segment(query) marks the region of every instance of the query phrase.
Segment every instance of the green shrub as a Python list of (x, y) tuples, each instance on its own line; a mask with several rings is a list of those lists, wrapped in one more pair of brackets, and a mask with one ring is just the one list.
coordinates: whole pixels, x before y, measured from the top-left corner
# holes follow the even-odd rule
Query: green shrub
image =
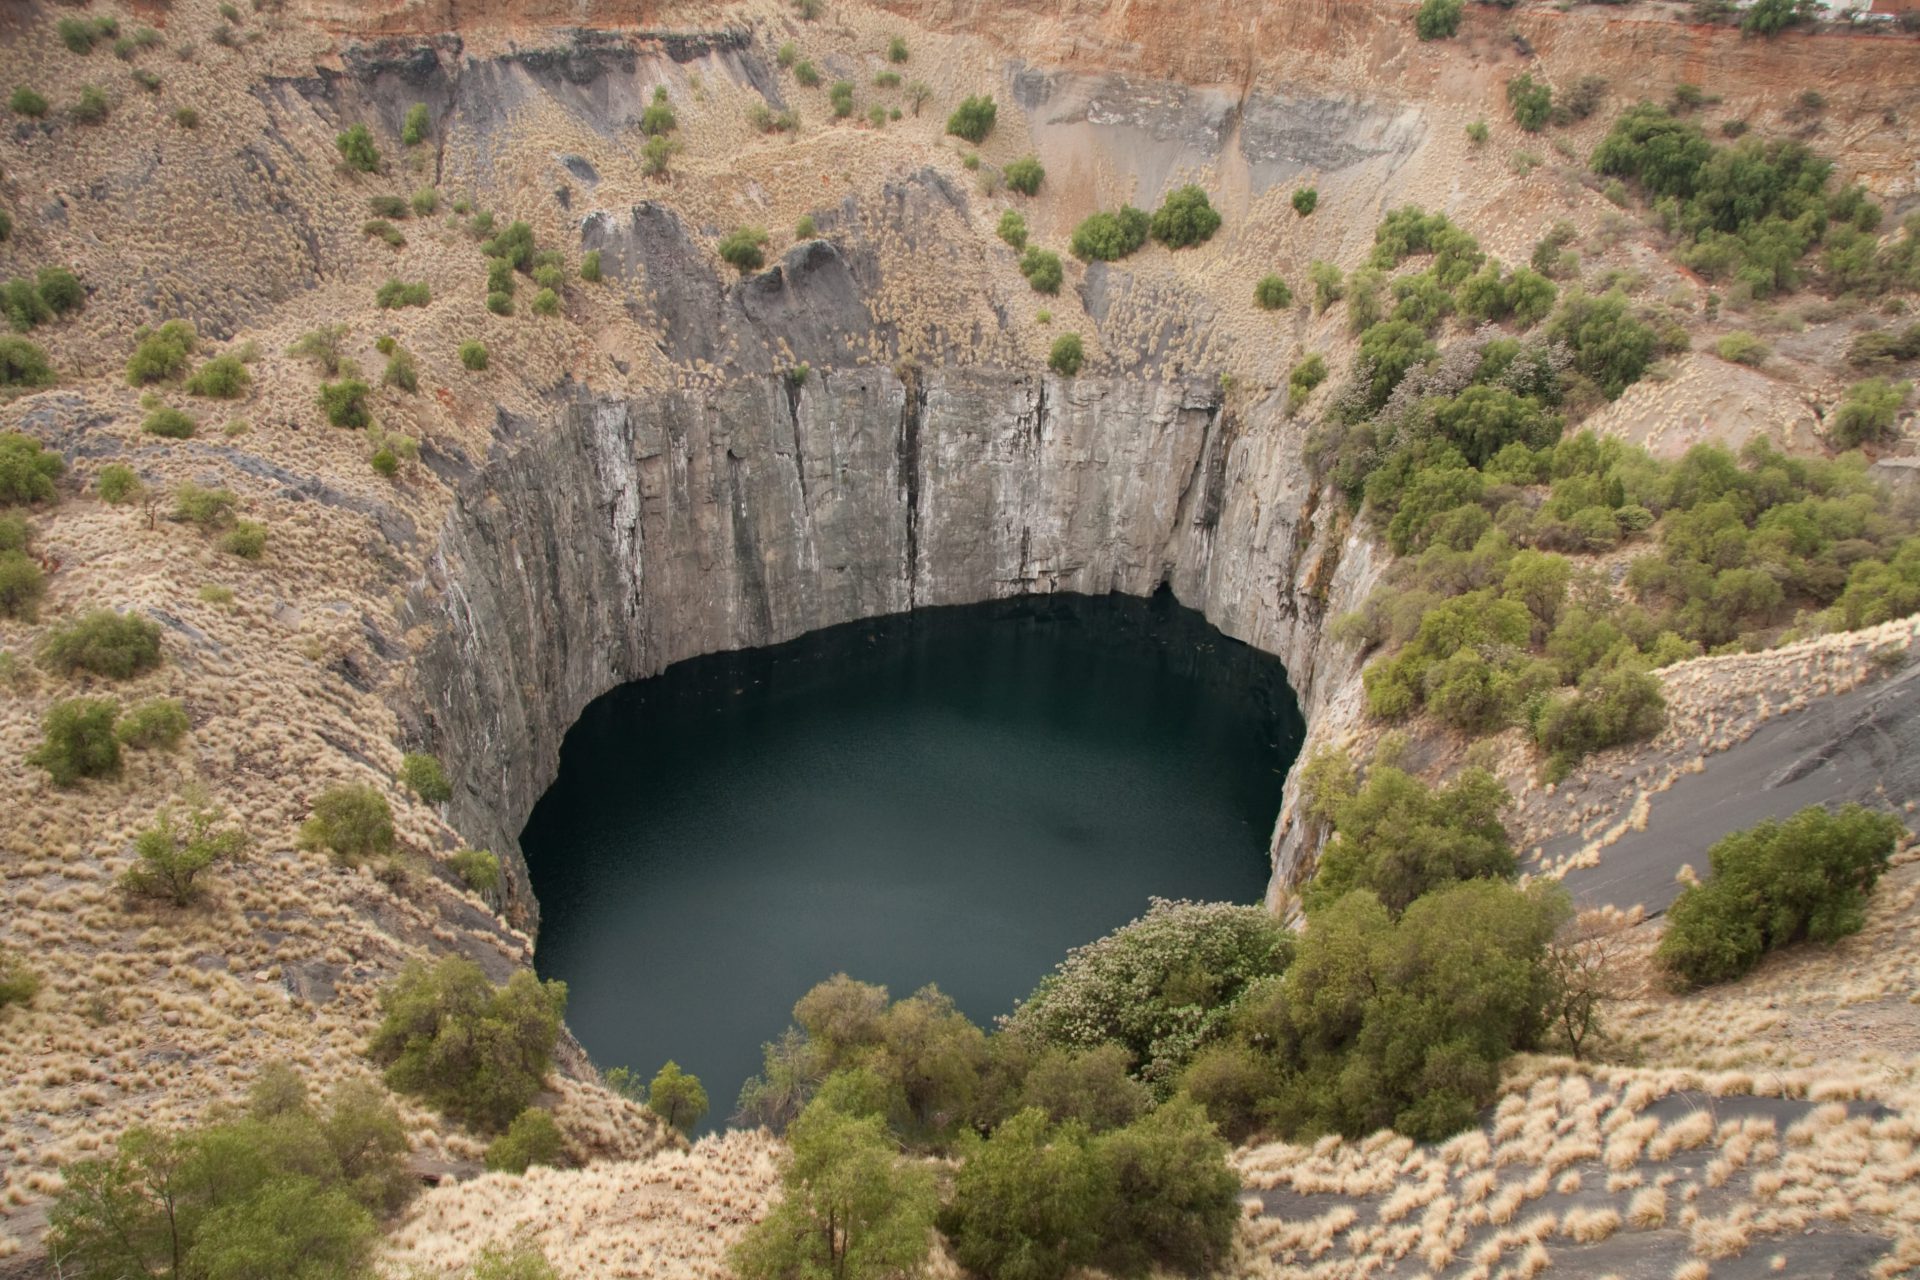
[(1749, 331), (1737, 330), (1722, 337), (1715, 346), (1720, 359), (1751, 366), (1761, 365), (1772, 353), (1767, 344)]
[(1256, 306), (1263, 310), (1279, 310), (1292, 304), (1292, 292), (1285, 280), (1277, 274), (1269, 273), (1257, 282), (1254, 291), (1254, 299)]
[(368, 198), (369, 211), (377, 217), (386, 219), (405, 220), (410, 216), (411, 208), (408, 202), (400, 196), (389, 194), (378, 194)]
[(403, 348), (396, 348), (390, 355), (383, 371), (382, 380), (383, 385), (395, 387), (410, 394), (418, 392), (418, 367), (412, 355)]
[(176, 379), (185, 374), (189, 357), (195, 347), (197, 336), (192, 325), (186, 321), (172, 320), (164, 323), (157, 328), (142, 327), (135, 332), (136, 347), (127, 367), (129, 385), (140, 386), (159, 381)]
[(1077, 226), (1070, 241), (1071, 252), (1083, 261), (1113, 261), (1126, 257), (1139, 249), (1146, 241), (1151, 223), (1149, 215), (1131, 206), (1123, 206), (1119, 211), (1094, 213)]
[(199, 116), (197, 110), (188, 104), (177, 109), (174, 114), (175, 121), (180, 127), (188, 129), (197, 129), (199, 122)]
[(452, 798), (452, 788), (438, 759), (434, 755), (423, 753), (405, 753), (403, 757), (398, 780), (426, 802), (439, 804)]
[(40, 268), (36, 275), (36, 290), (45, 305), (56, 315), (64, 315), (83, 308), (86, 290), (77, 277), (68, 269), (57, 266)]
[(1415, 15), (1415, 27), (1418, 38), (1423, 41), (1453, 37), (1457, 33), (1464, 6), (1464, 0), (1423, 0)]
[(144, 486), (132, 468), (124, 464), (115, 463), (104, 466), (97, 475), (95, 483), (96, 491), (102, 500), (113, 505), (120, 505), (137, 499), (144, 491)]
[(1471, 143), (1477, 146), (1483, 145), (1488, 141), (1490, 134), (1488, 126), (1484, 120), (1476, 120), (1466, 125), (1466, 134)]
[(14, 114), (34, 119), (44, 118), (50, 106), (45, 97), (27, 86), (22, 85), (14, 89), (9, 99), (9, 107)]
[(0, 388), (26, 388), (50, 385), (55, 381), (55, 374), (43, 349), (26, 339), (8, 334), (0, 334)]
[(1017, 251), (1025, 248), (1028, 232), (1025, 219), (1017, 210), (1010, 209), (1003, 211), (996, 229), (997, 235), (1007, 244)]
[(663, 135), (677, 129), (677, 120), (670, 104), (665, 86), (656, 86), (651, 104), (643, 111), (640, 123), (642, 132), (649, 136)]
[(1190, 184), (1170, 192), (1149, 222), (1151, 237), (1173, 249), (1188, 247), (1209, 240), (1221, 224), (1221, 216), (1211, 205), (1205, 192), (1199, 186)]
[(368, 384), (357, 378), (348, 378), (335, 383), (321, 383), (318, 392), (318, 402), (328, 422), (335, 427), (363, 428), (369, 425), (372, 418), (365, 402), (372, 391)]
[(1551, 86), (1535, 81), (1530, 73), (1523, 73), (1508, 80), (1506, 87), (1506, 96), (1516, 123), (1527, 132), (1537, 132), (1547, 124), (1552, 114), (1553, 106)]
[(1142, 1080), (1164, 1095), (1198, 1047), (1225, 1033), (1239, 1001), (1258, 980), (1284, 972), (1293, 954), (1293, 936), (1276, 917), (1259, 907), (1155, 900), (1145, 916), (1083, 947), (1077, 948), (1017, 1008), (1007, 1026), (1039, 1044), (1083, 1051), (1111, 1043), (1125, 1048)]
[(1883, 443), (1896, 437), (1896, 416), (1913, 388), (1910, 382), (1890, 383), (1887, 379), (1875, 377), (1852, 385), (1833, 415), (1828, 429), (1830, 438), (1837, 447), (1848, 449), (1867, 443)]
[(1456, 882), (1475, 878), (1512, 879), (1518, 866), (1499, 816), (1511, 799), (1497, 779), (1482, 769), (1466, 769), (1448, 787), (1435, 789), (1397, 768), (1376, 763), (1364, 785), (1316, 797), (1316, 810), (1331, 818), (1336, 836), (1325, 848), (1304, 900), (1310, 912), (1329, 905), (1356, 889), (1369, 891), (1396, 918), (1425, 894)]
[(0, 313), (4, 314), (8, 323), (18, 332), (27, 332), (53, 318), (53, 312), (32, 281), (22, 278), (15, 278), (0, 285)]
[(113, 731), (119, 707), (112, 698), (82, 698), (58, 701), (49, 710), (43, 722), (43, 744), (27, 757), (27, 762), (45, 769), (56, 786), (69, 786), (83, 778), (115, 776), (120, 770), (120, 744)]
[(1048, 364), (1053, 371), (1067, 377), (1075, 376), (1081, 368), (1084, 360), (1083, 346), (1078, 333), (1065, 333), (1056, 338), (1050, 350)]
[(1658, 679), (1632, 662), (1593, 668), (1582, 675), (1577, 695), (1555, 699), (1542, 708), (1535, 729), (1535, 738), (1550, 755), (1549, 776), (1563, 775), (1573, 763), (1589, 753), (1654, 737), (1666, 724), (1666, 705)]
[(1658, 339), (1651, 328), (1630, 314), (1625, 296), (1617, 289), (1595, 297), (1575, 289), (1566, 295), (1547, 327), (1548, 338), (1565, 343), (1574, 354), (1574, 368), (1591, 379), (1608, 399), (1616, 399), (1629, 384), (1637, 381), (1653, 358)]
[(887, 52), (888, 61), (897, 64), (905, 64), (909, 59), (909, 52), (907, 43), (903, 37), (896, 35), (890, 39)]
[(698, 1077), (684, 1072), (670, 1059), (656, 1074), (648, 1088), (647, 1107), (674, 1129), (689, 1135), (708, 1110), (708, 1096)]
[(534, 1164), (553, 1166), (559, 1162), (564, 1147), (561, 1132), (551, 1113), (543, 1108), (529, 1107), (514, 1118), (504, 1134), (490, 1144), (485, 1153), (486, 1167), (491, 1171), (523, 1174)]
[(602, 279), (602, 251), (597, 249), (587, 251), (583, 254), (579, 271), (579, 278), (585, 283), (599, 283)]
[(82, 18), (66, 17), (59, 20), (56, 25), (56, 34), (71, 52), (78, 54), (89, 54), (100, 34), (92, 23)]
[(1722, 839), (1709, 850), (1711, 878), (1683, 890), (1667, 912), (1667, 927), (1655, 955), (1680, 985), (1695, 986), (1729, 980), (1750, 971), (1765, 952), (1806, 940), (1831, 943), (1863, 927), (1866, 902), (1905, 829), (1898, 818), (1850, 804), (1836, 813), (1816, 804), (1783, 821), (1771, 819)]
[(309, 1103), (304, 1081), (290, 1069), (275, 1063), (259, 1073), (245, 1109), (220, 1108), (195, 1128), (169, 1133), (135, 1127), (108, 1154), (71, 1163), (49, 1216), (49, 1245), (70, 1275), (98, 1278), (151, 1274), (153, 1258), (180, 1260), (164, 1273), (227, 1280), (269, 1275), (306, 1280), (365, 1275), (378, 1234), (374, 1218), (392, 1215), (411, 1194), (406, 1129), (379, 1089), (356, 1079), (334, 1087), (324, 1115)]
[(852, 114), (854, 103), (854, 84), (846, 79), (835, 82), (829, 89), (829, 99), (835, 116), (842, 119)]
[(265, 524), (240, 518), (221, 538), (217, 546), (223, 552), (246, 560), (259, 560), (263, 554), (268, 535)]
[(209, 805), (196, 801), (190, 805), (184, 825), (176, 823), (172, 808), (162, 808), (154, 825), (135, 835), (134, 845), (137, 861), (119, 876), (118, 884), (129, 896), (167, 900), (182, 908), (196, 902), (205, 889), (198, 879), (215, 865), (240, 860), (246, 851), (247, 837), (242, 829), (222, 825), (222, 813)]
[(672, 156), (678, 153), (681, 144), (663, 135), (649, 137), (642, 149), (643, 172), (650, 176), (662, 176), (668, 172)]
[(0, 551), (24, 552), (29, 549), (33, 536), (33, 530), (23, 514), (12, 512), (0, 513)]
[(437, 191), (429, 186), (423, 186), (415, 191), (409, 202), (412, 212), (421, 217), (427, 217), (437, 212), (439, 205), (439, 197)]
[(236, 399), (245, 395), (251, 384), (251, 375), (245, 364), (234, 354), (225, 354), (209, 359), (187, 380), (186, 388), (190, 394), (225, 400)]
[(565, 983), (540, 981), (529, 969), (517, 970), (505, 986), (495, 987), (472, 960), (450, 955), (431, 968), (414, 959), (378, 997), (383, 1017), (370, 1042), (369, 1055), (385, 1068), (389, 1085), (433, 1105), (451, 1118), (488, 1132), (504, 1130), (542, 1087), (551, 1059), (566, 1001)]
[(488, 293), (485, 304), (490, 313), (502, 316), (512, 316), (514, 308), (512, 294), (502, 291), (494, 291)]
[(1328, 371), (1324, 359), (1317, 353), (1313, 353), (1295, 364), (1289, 374), (1288, 389), (1288, 405), (1290, 410), (1302, 402), (1325, 380)]
[(1064, 279), (1063, 265), (1058, 254), (1029, 244), (1020, 259), (1019, 268), (1023, 276), (1035, 291), (1048, 295), (1056, 295)]
[(25, 1005), (31, 1004), (41, 988), (41, 979), (18, 955), (4, 947), (0, 947), (0, 1011), (14, 1004)]
[(233, 492), (224, 488), (205, 488), (191, 482), (184, 482), (176, 489), (174, 518), (194, 524), (204, 530), (213, 531), (229, 527), (234, 521), (238, 498)]
[(22, 433), (10, 431), (0, 433), (0, 505), (24, 505), (53, 501), (56, 497), (55, 481), (63, 473), (65, 464), (60, 454), (42, 448), (37, 440)]
[(336, 862), (351, 866), (392, 855), (396, 843), (389, 801), (375, 788), (362, 784), (341, 784), (324, 789), (313, 801), (311, 817), (300, 827), (299, 844), (304, 849), (328, 852)]
[(399, 468), (399, 457), (390, 449), (383, 446), (375, 449), (370, 458), (370, 464), (377, 474), (389, 479), (397, 475)]
[(153, 410), (143, 421), (142, 428), (145, 433), (171, 439), (184, 439), (193, 437), (197, 428), (197, 422), (182, 411), (165, 405)]
[(550, 317), (558, 314), (560, 307), (558, 295), (550, 288), (542, 288), (534, 296), (531, 303), (532, 310), (537, 315)]
[(21, 549), (8, 548), (0, 551), (0, 617), (29, 621), (35, 620), (39, 603), (45, 592), (44, 575), (38, 563)]
[(1003, 174), (1007, 187), (1027, 196), (1036, 195), (1044, 180), (1045, 172), (1037, 157), (1030, 155), (1011, 161), (1004, 169)]
[(996, 103), (991, 96), (969, 96), (951, 113), (946, 124), (946, 133), (963, 139), (976, 145), (982, 143), (994, 127), (997, 111)]
[(145, 618), (103, 609), (93, 610), (68, 623), (56, 627), (41, 641), (39, 660), (51, 671), (67, 675), (86, 673), (113, 679), (126, 679), (159, 666), (161, 657), (159, 625)]
[(140, 703), (129, 709), (116, 726), (116, 733), (123, 745), (137, 749), (170, 748), (176, 745), (190, 727), (190, 722), (182, 706), (175, 698), (157, 698)]
[(1818, 7), (1803, 6), (1796, 0), (1756, 0), (1745, 9), (1740, 21), (1742, 34), (1770, 37), (1791, 26), (1806, 22), (1819, 12)]
[(484, 371), (488, 368), (489, 358), (488, 351), (484, 344), (478, 341), (469, 340), (460, 344), (458, 355), (462, 366), (469, 371)]
[(744, 226), (732, 232), (720, 241), (718, 249), (720, 257), (743, 274), (760, 269), (764, 264), (763, 247), (768, 239), (767, 233), (757, 226)]
[(501, 865), (497, 856), (486, 850), (463, 849), (453, 854), (449, 861), (450, 867), (469, 888), (490, 902), (495, 901), (504, 885)]
[(377, 172), (381, 166), (381, 158), (370, 132), (364, 124), (356, 124), (336, 136), (336, 146), (345, 164), (351, 169), (362, 172)]
[(404, 121), (402, 135), (403, 144), (409, 147), (415, 146), (423, 142), (432, 134), (432, 122), (429, 108), (423, 103), (415, 103), (409, 108)]
[(792, 68), (795, 79), (801, 85), (805, 87), (815, 87), (820, 83), (821, 77), (818, 69), (812, 61), (807, 59), (800, 59)]
[(1018, 1276), (1030, 1280), (1062, 1280), (1069, 1271), (1093, 1262), (1102, 1242), (1102, 1228), (1112, 1214), (1115, 1191), (1107, 1170), (1102, 1166), (1083, 1127), (1074, 1124), (1052, 1127), (1041, 1112), (1029, 1109), (1009, 1119), (972, 1150), (955, 1175), (952, 1202), (941, 1214), (940, 1225), (952, 1244), (954, 1258), (969, 1271), (992, 1276)]
[(406, 282), (390, 277), (376, 292), (376, 305), (384, 310), (427, 305), (431, 302), (431, 288), (426, 282)]
[(288, 355), (313, 360), (326, 375), (333, 376), (340, 372), (348, 326), (343, 324), (326, 325), (302, 335), (288, 350)]

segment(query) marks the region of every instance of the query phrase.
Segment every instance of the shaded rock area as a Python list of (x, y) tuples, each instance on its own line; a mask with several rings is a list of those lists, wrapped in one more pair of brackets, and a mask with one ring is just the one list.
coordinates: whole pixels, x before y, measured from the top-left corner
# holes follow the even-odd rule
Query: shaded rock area
[[(1644, 905), (1651, 914), (1663, 911), (1680, 892), (1676, 874), (1683, 863), (1706, 875), (1708, 849), (1719, 838), (1768, 818), (1783, 818), (1811, 804), (1861, 803), (1900, 810), (1920, 796), (1920, 667), (1910, 667), (1894, 676), (1772, 718), (1740, 743), (1707, 758), (1704, 769), (1652, 798), (1646, 823), (1603, 849), (1597, 865), (1569, 870), (1563, 882), (1582, 904)], [(1577, 833), (1543, 845), (1546, 860), (1576, 853), (1586, 841)]]

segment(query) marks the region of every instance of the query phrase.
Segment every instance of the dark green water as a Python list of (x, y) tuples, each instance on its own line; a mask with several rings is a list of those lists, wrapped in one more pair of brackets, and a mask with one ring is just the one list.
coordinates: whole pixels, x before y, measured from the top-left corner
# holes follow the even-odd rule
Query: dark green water
[(596, 700), (565, 739), (557, 781), (536, 807), (521, 838), (543, 917), (536, 968), (570, 984), (569, 1024), (601, 1067), (627, 1064), (648, 1077), (669, 1057), (704, 1079), (719, 1123), (802, 992), (838, 970), (889, 986), (897, 997), (935, 982), (982, 1026), (1007, 1011), (1072, 948), (1138, 916), (1153, 896), (1258, 902), (1267, 881), (1266, 846), (1303, 725), (1280, 663), (1226, 637), (1164, 595), (1154, 600), (1054, 596), (902, 615), (830, 629), (775, 648), (694, 659)]

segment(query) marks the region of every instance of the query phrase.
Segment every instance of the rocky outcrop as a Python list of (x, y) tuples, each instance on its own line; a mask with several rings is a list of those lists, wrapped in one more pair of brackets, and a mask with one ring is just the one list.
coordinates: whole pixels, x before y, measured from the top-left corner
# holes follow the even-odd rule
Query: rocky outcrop
[[(970, 603), (1032, 592), (1149, 593), (1164, 585), (1227, 632), (1284, 658), (1308, 719), (1343, 705), (1353, 659), (1323, 642), (1322, 622), (1360, 598), (1373, 575), (1370, 553), (1319, 500), (1302, 458), (1303, 434), (1275, 399), (1231, 409), (1208, 383), (1073, 379), (964, 367), (915, 372), (858, 366), (793, 385), (780, 376), (744, 377), (720, 389), (625, 399), (574, 389), (535, 432), (501, 420), (495, 458), (465, 483), (408, 610), (433, 631), (416, 673), (435, 739), (459, 782), (453, 814), (466, 836), (507, 854), (513, 910), (530, 925), (537, 919), (515, 837), (554, 774), (563, 737), (585, 704), (610, 688), (696, 654), (777, 642), (823, 626), (925, 605)], [(1289, 867), (1300, 843), (1285, 824), (1275, 839)]]

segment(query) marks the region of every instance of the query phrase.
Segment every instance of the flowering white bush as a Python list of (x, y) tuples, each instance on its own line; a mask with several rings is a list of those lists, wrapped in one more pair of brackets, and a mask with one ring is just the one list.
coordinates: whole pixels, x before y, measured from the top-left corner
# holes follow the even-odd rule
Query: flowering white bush
[(1235, 1004), (1252, 981), (1284, 971), (1294, 952), (1290, 931), (1262, 907), (1154, 899), (1146, 915), (1108, 935), (1073, 951), (1003, 1023), (1044, 1043), (1082, 1050), (1113, 1041), (1133, 1053), (1138, 1075), (1164, 1097), (1197, 1049), (1224, 1032)]

